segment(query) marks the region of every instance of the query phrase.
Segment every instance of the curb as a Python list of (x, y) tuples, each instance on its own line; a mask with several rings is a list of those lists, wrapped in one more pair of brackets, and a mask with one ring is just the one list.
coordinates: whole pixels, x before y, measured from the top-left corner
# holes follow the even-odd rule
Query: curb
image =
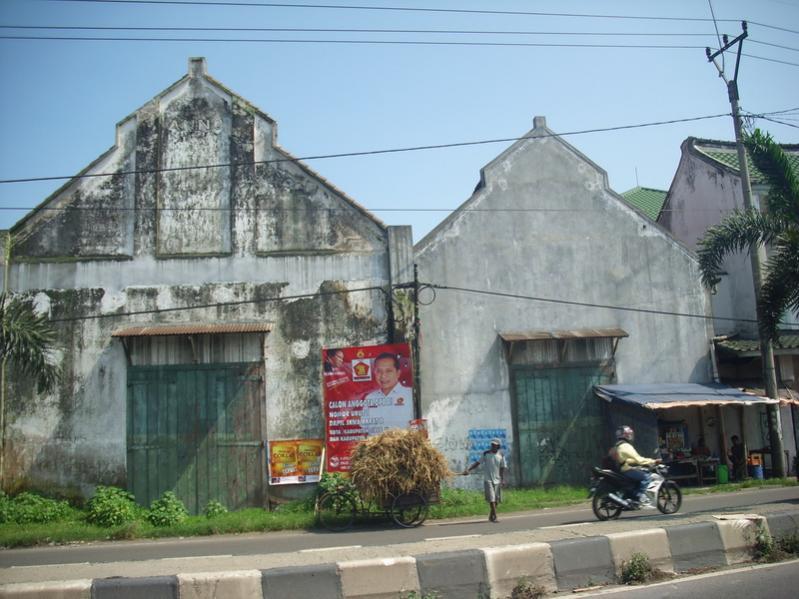
[(521, 578), (547, 592), (561, 592), (600, 583), (614, 583), (634, 553), (645, 553), (655, 568), (671, 572), (739, 564), (750, 560), (759, 527), (763, 526), (775, 537), (799, 534), (799, 510), (761, 515), (726, 516), (712, 521), (554, 541), (423, 554), (396, 558), (369, 559), (267, 569), (130, 578), (123, 577), (39, 583), (0, 584), (0, 599), (91, 599), (148, 597), (154, 599), (214, 599), (225, 597), (248, 599), (284, 599), (288, 597), (314, 597), (320, 599), (391, 599), (437, 593), (439, 598), (508, 597)]

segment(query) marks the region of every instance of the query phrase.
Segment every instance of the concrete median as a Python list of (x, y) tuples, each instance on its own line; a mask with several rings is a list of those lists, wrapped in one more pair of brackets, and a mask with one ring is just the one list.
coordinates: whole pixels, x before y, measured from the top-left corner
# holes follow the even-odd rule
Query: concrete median
[[(603, 534), (584, 536), (580, 527), (572, 530), (519, 532), (513, 540), (498, 534), (441, 542), (433, 549), (426, 543), (367, 548), (347, 554), (348, 559), (330, 563), (323, 557), (314, 557), (319, 563), (242, 570), (226, 569), (215, 572), (185, 573), (167, 576), (117, 577), (0, 585), (0, 599), (90, 599), (146, 597), (150, 599), (218, 599), (226, 596), (247, 599), (277, 599), (313, 597), (319, 599), (392, 599), (436, 593), (439, 598), (508, 597), (521, 580), (546, 592), (562, 592), (594, 584), (612, 584), (619, 579), (623, 566), (636, 552), (646, 555), (655, 569), (683, 573), (695, 570), (743, 563), (750, 560), (758, 532), (767, 527), (773, 537), (783, 537), (799, 533), (799, 509), (775, 513), (716, 516), (706, 515), (691, 522), (669, 525), (671, 518), (656, 528), (645, 528), (645, 521), (628, 520), (600, 524)], [(387, 557), (354, 558), (380, 551), (394, 554)], [(230, 562), (247, 567), (244, 557)], [(537, 536), (547, 542), (524, 541)]]
[(667, 534), (665, 530), (660, 528), (645, 530), (606, 534), (610, 544), (610, 550), (616, 576), (620, 577), (625, 563), (629, 563), (635, 553), (640, 553), (648, 556), (652, 567), (664, 572), (674, 572), (674, 566)]

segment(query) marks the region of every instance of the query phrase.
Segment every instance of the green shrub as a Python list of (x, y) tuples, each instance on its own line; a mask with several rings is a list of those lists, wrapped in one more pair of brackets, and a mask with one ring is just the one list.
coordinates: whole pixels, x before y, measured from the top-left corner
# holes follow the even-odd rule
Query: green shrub
[(183, 521), (188, 517), (188, 512), (185, 506), (180, 499), (178, 499), (174, 492), (166, 491), (160, 498), (152, 502), (147, 517), (148, 521), (155, 526), (160, 527), (170, 526), (178, 524)]
[(67, 501), (60, 501), (43, 497), (30, 492), (23, 492), (12, 499), (4, 495), (0, 499), (0, 522), (11, 522), (19, 524), (38, 523), (48, 523), (66, 519), (73, 510)]
[(207, 504), (204, 509), (204, 514), (207, 518), (211, 519), (224, 514), (228, 513), (228, 509), (220, 502), (215, 500), (210, 500)]
[(643, 583), (649, 580), (653, 574), (653, 569), (647, 555), (643, 553), (633, 553), (629, 562), (622, 562), (622, 568), (621, 579), (624, 584), (630, 584)]
[(107, 487), (102, 485), (97, 487), (94, 495), (87, 504), (87, 519), (90, 523), (105, 527), (118, 526), (136, 519), (139, 509), (135, 502), (134, 497), (131, 493), (117, 487)]
[(358, 494), (357, 489), (350, 479), (337, 472), (335, 473), (323, 473), (318, 486), (318, 494), (321, 495), (327, 492), (333, 491), (350, 493), (354, 496)]
[(0, 524), (11, 522), (13, 521), (13, 507), (11, 498), (7, 496), (4, 492), (0, 491)]

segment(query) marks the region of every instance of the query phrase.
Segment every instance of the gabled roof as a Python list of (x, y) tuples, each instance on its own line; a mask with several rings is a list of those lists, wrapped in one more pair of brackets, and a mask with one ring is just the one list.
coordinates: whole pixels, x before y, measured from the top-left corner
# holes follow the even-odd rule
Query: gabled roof
[(52, 193), (8, 229), (18, 233), (37, 214), (41, 213), (51, 201), (57, 198), (82, 178), (92, 173), (93, 169), (114, 152), (119, 147), (119, 131), (128, 123), (135, 120), (140, 111), (151, 103), (156, 103), (187, 82), (193, 77), (200, 78), (224, 94), (239, 101), (254, 115), (272, 126), (272, 148), (288, 162), (293, 163), (305, 173), (318, 181), (340, 197), (357, 211), (372, 221), (381, 229), (387, 229), (387, 224), (328, 180), (279, 145), (277, 139), (277, 122), (265, 112), (215, 79), (207, 73), (206, 59), (202, 57), (193, 57), (188, 59), (188, 73), (159, 93), (146, 103), (135, 110), (116, 124), (117, 134), (116, 143), (112, 146)]
[[(730, 142), (689, 137), (686, 141), (691, 151), (707, 159), (716, 165), (735, 175), (739, 174), (740, 167), (738, 157), (736, 143)], [(799, 144), (780, 144), (788, 159), (795, 174), (799, 177)], [(764, 175), (755, 166), (747, 153), (747, 159), (750, 175), (750, 180), (752, 184), (766, 183)]]
[(667, 191), (638, 186), (620, 194), (629, 204), (642, 212), (652, 220), (656, 222), (667, 196)]

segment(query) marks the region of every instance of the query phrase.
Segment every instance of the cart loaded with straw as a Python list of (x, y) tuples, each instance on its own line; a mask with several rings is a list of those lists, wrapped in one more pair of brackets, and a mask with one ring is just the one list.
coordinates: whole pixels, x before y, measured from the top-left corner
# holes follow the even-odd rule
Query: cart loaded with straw
[(430, 504), (440, 501), (440, 482), (451, 474), (445, 458), (430, 442), (423, 432), (398, 429), (391, 429), (368, 438), (357, 445), (351, 457), (350, 484), (341, 484), (322, 494), (317, 500), (317, 515), (319, 523), (332, 532), (349, 529), (357, 517), (388, 517), (401, 527), (415, 527), (423, 523), (427, 517)]

